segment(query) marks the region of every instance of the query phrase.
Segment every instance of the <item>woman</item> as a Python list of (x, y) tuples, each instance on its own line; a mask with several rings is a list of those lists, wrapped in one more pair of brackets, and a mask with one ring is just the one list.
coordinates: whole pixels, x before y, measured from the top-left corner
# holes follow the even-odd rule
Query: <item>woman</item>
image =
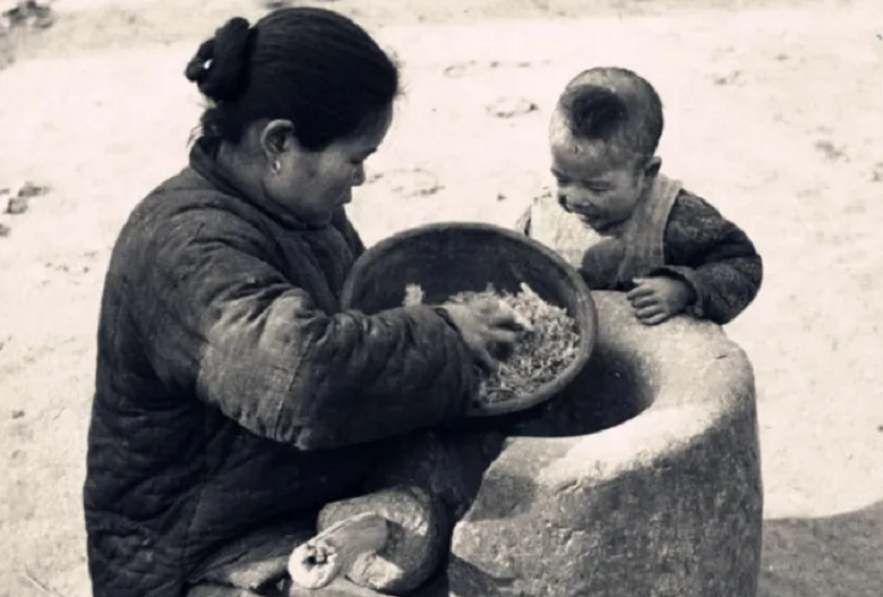
[(200, 564), (224, 546), (260, 526), (297, 518), (356, 491), (378, 454), (379, 440), (440, 423), (459, 416), (476, 385), (475, 361), (494, 366), (488, 347), (513, 343), (511, 312), (461, 306), (400, 308), (373, 316), (340, 311), (339, 296), (347, 272), (364, 248), (343, 209), (364, 179), (364, 161), (379, 147), (390, 124), (398, 83), (397, 69), (375, 42), (352, 21), (326, 10), (292, 8), (272, 12), (251, 27), (244, 19), (232, 19), (201, 47), (185, 72), (210, 101), (187, 168), (161, 185), (135, 208), (116, 243), (106, 279), (100, 317), (96, 389), (89, 436), (88, 470), (84, 493), (90, 571), (95, 597), (178, 597), (186, 593)]

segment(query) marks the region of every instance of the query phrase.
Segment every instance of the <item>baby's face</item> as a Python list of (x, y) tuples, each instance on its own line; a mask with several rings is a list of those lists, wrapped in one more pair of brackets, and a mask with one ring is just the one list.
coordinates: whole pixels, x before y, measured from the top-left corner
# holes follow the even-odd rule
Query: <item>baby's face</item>
[(644, 188), (646, 178), (632, 159), (624, 159), (603, 142), (575, 139), (568, 132), (551, 136), (552, 172), (557, 182), (558, 202), (568, 211), (577, 215), (590, 227), (600, 232), (607, 230), (629, 219)]

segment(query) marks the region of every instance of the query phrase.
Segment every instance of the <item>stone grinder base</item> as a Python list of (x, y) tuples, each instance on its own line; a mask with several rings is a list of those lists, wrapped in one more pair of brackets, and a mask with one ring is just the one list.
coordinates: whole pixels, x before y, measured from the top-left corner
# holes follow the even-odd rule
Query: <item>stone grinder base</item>
[[(753, 373), (745, 354), (715, 325), (681, 317), (654, 328), (638, 323), (621, 293), (593, 293), (601, 329), (590, 364), (566, 395), (521, 416), (469, 425), (492, 425), (494, 429), (451, 430), (401, 453), (406, 455), (377, 476), (376, 487), (410, 481), (437, 492), (455, 523), (448, 559), (437, 576), (410, 597), (638, 597), (756, 597), (761, 547), (762, 498)], [(290, 597), (376, 597), (381, 594), (341, 581), (316, 591), (295, 589)], [(255, 594), (235, 589), (201, 593), (197, 587), (189, 597), (243, 597)]]
[[(478, 495), (455, 529), (448, 572), (451, 596), (612, 597), (755, 597), (759, 572), (763, 505), (753, 373), (745, 354), (715, 325), (681, 317), (657, 327), (646, 327), (636, 321), (622, 294), (594, 293), (601, 333), (589, 366), (568, 396), (553, 405), (563, 413), (574, 411), (573, 420), (587, 424), (586, 435), (568, 433), (567, 425), (537, 425), (535, 436), (512, 437), (485, 474)], [(593, 419), (608, 428), (591, 434)]]

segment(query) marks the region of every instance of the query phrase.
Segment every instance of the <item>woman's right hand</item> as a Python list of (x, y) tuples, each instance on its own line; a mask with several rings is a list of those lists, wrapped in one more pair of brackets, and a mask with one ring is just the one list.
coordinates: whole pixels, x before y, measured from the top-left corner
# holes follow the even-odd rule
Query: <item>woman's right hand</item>
[(510, 354), (521, 332), (532, 330), (532, 325), (503, 301), (491, 299), (482, 299), (463, 304), (446, 303), (443, 307), (452, 323), (459, 332), (463, 340), (478, 363), (490, 372), (495, 371), (499, 366), (499, 355)]

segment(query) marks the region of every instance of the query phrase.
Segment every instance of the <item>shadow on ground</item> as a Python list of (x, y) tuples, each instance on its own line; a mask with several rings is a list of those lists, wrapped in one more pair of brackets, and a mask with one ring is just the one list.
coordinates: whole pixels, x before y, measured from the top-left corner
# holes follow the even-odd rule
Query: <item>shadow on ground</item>
[(878, 597), (883, 594), (883, 500), (864, 509), (840, 515), (822, 518), (789, 518), (765, 521), (761, 581), (758, 597), (798, 596), (803, 597)]
[[(764, 544), (758, 597), (880, 597), (883, 593), (883, 500), (866, 508), (841, 515), (819, 518), (784, 518), (764, 521)], [(443, 597), (446, 593), (446, 583), (437, 581), (414, 597)]]

